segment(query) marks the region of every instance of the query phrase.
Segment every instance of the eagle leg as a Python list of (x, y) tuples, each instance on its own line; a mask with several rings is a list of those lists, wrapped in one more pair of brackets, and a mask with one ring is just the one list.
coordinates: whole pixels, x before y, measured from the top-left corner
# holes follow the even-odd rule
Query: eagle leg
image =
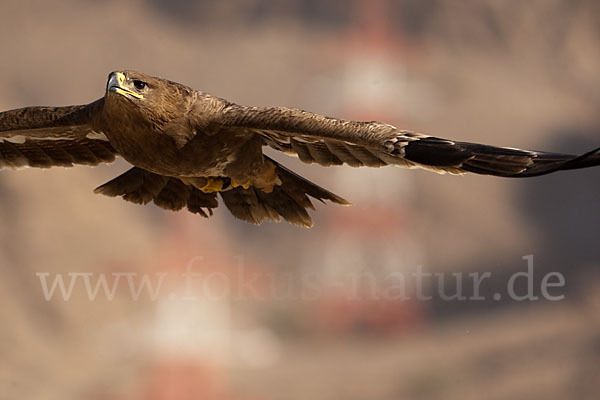
[(225, 190), (229, 187), (231, 183), (229, 178), (223, 177), (184, 177), (179, 180), (198, 189), (204, 193), (214, 193), (219, 192)]
[(250, 185), (250, 181), (246, 181), (245, 183), (240, 183), (233, 179), (231, 179), (231, 184), (233, 188), (241, 187), (244, 189), (249, 189)]
[(212, 193), (221, 191), (224, 189), (225, 183), (223, 179), (221, 178), (217, 178), (210, 177), (206, 178), (207, 182), (204, 186), (197, 188), (200, 190), (205, 193)]

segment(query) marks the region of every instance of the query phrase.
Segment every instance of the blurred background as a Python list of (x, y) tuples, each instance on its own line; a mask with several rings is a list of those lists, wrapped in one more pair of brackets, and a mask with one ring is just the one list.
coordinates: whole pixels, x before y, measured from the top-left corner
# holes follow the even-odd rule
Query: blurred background
[[(472, 176), (443, 176), (420, 170), (329, 168), (305, 165), (290, 157), (275, 155), (284, 164), (354, 203), (352, 207), (317, 205), (313, 230), (280, 223), (257, 227), (233, 219), (223, 206), (208, 220), (184, 212), (175, 213), (92, 194), (92, 189), (129, 168), (122, 160), (108, 166), (0, 171), (0, 399), (383, 399), (596, 399), (600, 368), (600, 170), (584, 170), (525, 180)], [(600, 145), (600, 3), (593, 0), (488, 0), (218, 1), (150, 0), (64, 1), (3, 1), (0, 5), (0, 111), (31, 105), (85, 104), (103, 96), (106, 75), (115, 69), (134, 69), (161, 76), (245, 105), (283, 105), (350, 119), (381, 120), (403, 128), (458, 140), (540, 150), (581, 153)], [(566, 284), (550, 293), (565, 296), (561, 301), (517, 301), (505, 295), (510, 276), (527, 270), (527, 255), (533, 255), (535, 294), (546, 272), (561, 272)], [(490, 272), (480, 291), (483, 300), (446, 299), (457, 287), (451, 276)], [(449, 279), (424, 281), (429, 300), (418, 300), (412, 274), (419, 269)], [(405, 277), (400, 297), (389, 277)], [(461, 290), (472, 294), (472, 280), (464, 279)], [(63, 299), (57, 277), (70, 292)], [(56, 290), (51, 297), (44, 292), (43, 282)], [(143, 287), (146, 277), (155, 294)], [(528, 284), (519, 278), (520, 294)]]

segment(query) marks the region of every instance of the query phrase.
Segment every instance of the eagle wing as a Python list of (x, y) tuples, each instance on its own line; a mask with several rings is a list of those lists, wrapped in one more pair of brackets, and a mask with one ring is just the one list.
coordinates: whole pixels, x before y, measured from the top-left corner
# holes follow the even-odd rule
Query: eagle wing
[(281, 107), (247, 107), (231, 104), (223, 109), (223, 124), (248, 129), (261, 136), (267, 146), (286, 153), (298, 156), (301, 161), (325, 166), (345, 164), (356, 167), (362, 166), (377, 167), (388, 165), (397, 165), (410, 168), (419, 167), (442, 173), (462, 174), (468, 172), (508, 177), (524, 177), (541, 175), (565, 169), (574, 169), (600, 165), (600, 156), (597, 149), (579, 156), (492, 146), (444, 139), (399, 129), (391, 125), (379, 122), (362, 122), (337, 119), (301, 110)]
[(5, 168), (37, 167), (44, 168), (55, 166), (69, 167), (75, 164), (95, 165), (114, 161), (117, 154), (103, 133), (93, 129), (93, 121), (102, 108), (103, 98), (88, 105), (83, 105), (59, 107), (28, 107), (0, 113), (0, 169)]

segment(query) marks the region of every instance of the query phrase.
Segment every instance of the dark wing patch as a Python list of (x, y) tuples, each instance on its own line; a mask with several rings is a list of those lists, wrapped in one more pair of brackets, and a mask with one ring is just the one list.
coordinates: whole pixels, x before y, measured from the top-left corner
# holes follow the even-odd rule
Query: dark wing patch
[(407, 144), (403, 147), (404, 157), (418, 164), (441, 169), (453, 167), (465, 172), (506, 177), (529, 177), (542, 175), (562, 170), (583, 168), (600, 165), (600, 156), (597, 149), (579, 156), (574, 155), (515, 149), (463, 142), (455, 142), (432, 137), (427, 137)]
[(117, 153), (104, 134), (93, 130), (93, 120), (101, 108), (103, 103), (102, 99), (88, 105), (60, 107), (29, 107), (0, 113), (0, 168), (10, 168), (33, 167), (46, 168), (54, 166), (70, 167), (76, 164), (95, 165), (114, 161)]

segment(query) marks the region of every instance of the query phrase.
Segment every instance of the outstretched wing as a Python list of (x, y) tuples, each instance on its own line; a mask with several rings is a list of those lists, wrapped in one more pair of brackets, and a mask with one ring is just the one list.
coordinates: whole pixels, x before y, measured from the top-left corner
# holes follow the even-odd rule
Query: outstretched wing
[(574, 169), (600, 165), (598, 149), (580, 156), (523, 150), (448, 140), (398, 129), (394, 126), (378, 122), (361, 122), (335, 119), (297, 109), (278, 107), (247, 107), (231, 104), (223, 109), (223, 124), (249, 129), (263, 137), (265, 144), (277, 150), (298, 156), (303, 162), (320, 164), (325, 166), (346, 164), (357, 167), (361, 166), (378, 167), (392, 164), (407, 167), (420, 167), (442, 173), (459, 174), (469, 172), (509, 177), (521, 177), (541, 175), (564, 169)]
[(46, 168), (54, 166), (62, 166), (67, 167), (76, 164), (95, 165), (114, 161), (117, 154), (104, 134), (93, 130), (93, 120), (102, 108), (103, 98), (89, 105), (58, 107), (30, 107), (8, 111), (0, 113), (0, 169), (5, 168), (35, 167)]

